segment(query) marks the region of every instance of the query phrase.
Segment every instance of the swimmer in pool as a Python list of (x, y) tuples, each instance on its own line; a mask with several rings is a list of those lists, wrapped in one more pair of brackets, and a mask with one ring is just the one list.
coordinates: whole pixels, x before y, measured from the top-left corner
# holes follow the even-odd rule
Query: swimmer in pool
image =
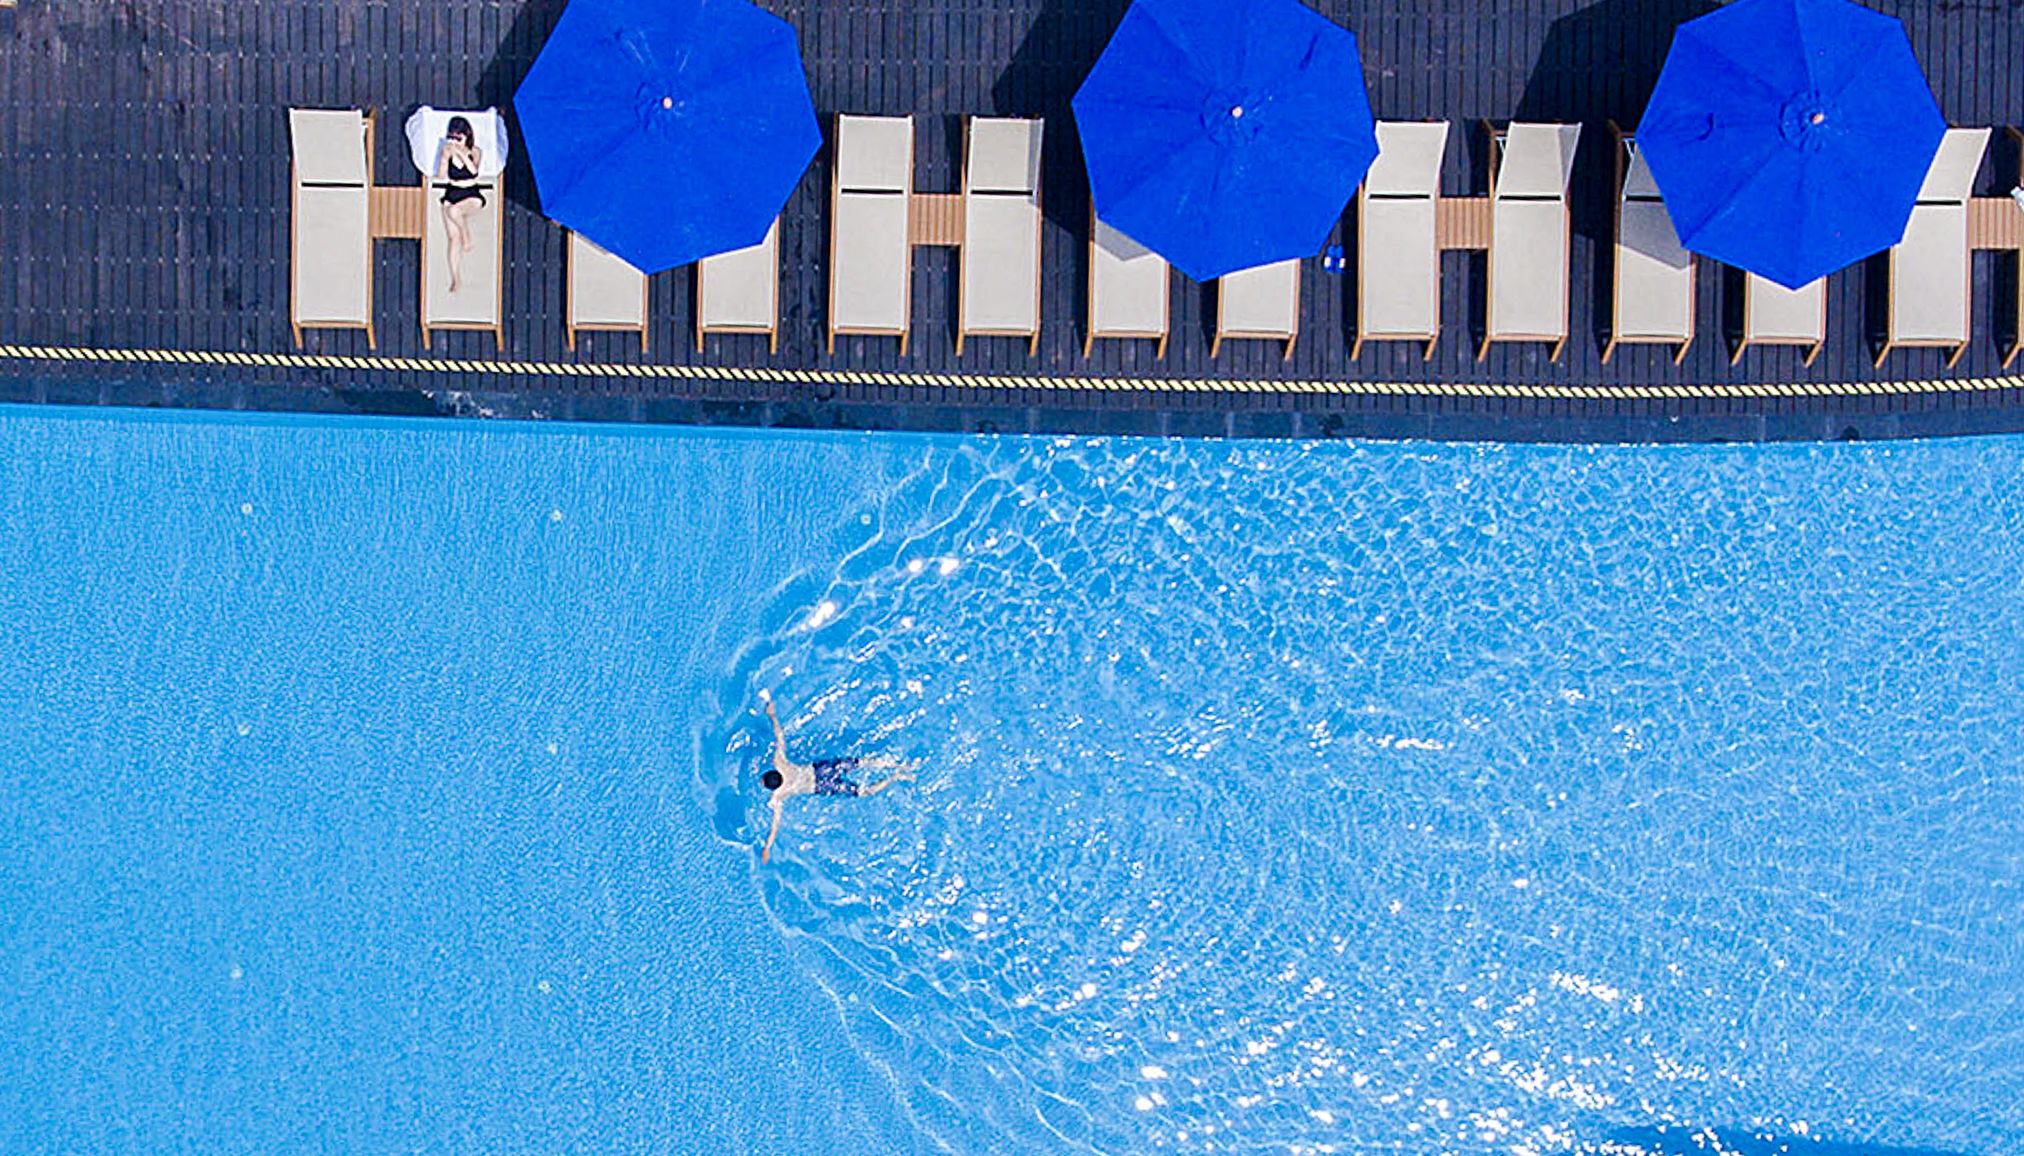
[[(773, 767), (762, 776), (762, 782), (771, 792), (772, 825), (762, 853), (762, 863), (770, 861), (770, 851), (781, 826), (784, 803), (788, 798), (805, 794), (858, 797), (871, 797), (900, 780), (913, 780), (915, 764), (876, 757), (826, 759), (807, 764), (796, 763), (788, 758), (784, 733), (769, 692), (761, 690), (761, 695), (774, 732)], [(892, 770), (896, 773), (865, 787), (851, 777), (851, 772), (860, 770)]]

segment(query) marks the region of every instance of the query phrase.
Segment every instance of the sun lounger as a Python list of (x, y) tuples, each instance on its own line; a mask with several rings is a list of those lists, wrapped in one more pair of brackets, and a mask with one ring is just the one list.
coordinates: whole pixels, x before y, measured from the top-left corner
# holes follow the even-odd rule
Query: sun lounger
[(1673, 363), (1682, 362), (1694, 338), (1695, 268), (1693, 255), (1681, 245), (1655, 181), (1635, 142), (1612, 123), (1619, 193), (1614, 247), (1611, 332), (1600, 359), (1606, 364), (1619, 345), (1635, 343), (1673, 345)]
[(911, 297), (911, 250), (908, 227), (913, 167), (913, 118), (841, 115), (837, 123), (831, 221), (828, 347), (832, 353), (840, 333), (899, 337), (901, 354), (906, 352), (910, 329)]
[(1164, 358), (1170, 326), (1170, 266), (1166, 260), (1094, 217), (1089, 256), (1089, 325), (1083, 353), (1087, 358), (1097, 338), (1133, 338), (1157, 340), (1156, 358)]
[(301, 346), (304, 328), (361, 328), (366, 332), (369, 348), (377, 348), (372, 316), (372, 274), (369, 205), (372, 182), (373, 117), (358, 110), (289, 109), (291, 152), (290, 318), (295, 344)]
[(1753, 345), (1796, 345), (1806, 347), (1802, 363), (1810, 367), (1824, 343), (1826, 324), (1825, 278), (1817, 279), (1794, 291), (1755, 274), (1745, 274), (1742, 336), (1732, 353), (1731, 365), (1738, 363), (1746, 350)]
[(1970, 335), (1971, 260), (1968, 204), (1990, 133), (1988, 128), (1948, 129), (1924, 180), (1901, 242), (1888, 251), (1889, 283), (1885, 340), (1874, 360), (1879, 368), (1892, 350), (1901, 347), (1940, 347), (1950, 350), (1945, 364), (1951, 369), (1966, 350)]
[(1486, 332), (1477, 356), (1480, 361), (1494, 342), (1545, 342), (1551, 345), (1550, 359), (1557, 360), (1565, 344), (1569, 326), (1569, 254), (1571, 228), (1567, 192), (1580, 133), (1579, 124), (1514, 123), (1501, 131), (1490, 128), (1492, 225), (1488, 261), (1488, 300)]
[(1210, 356), (1215, 357), (1225, 339), (1268, 339), (1285, 341), (1283, 357), (1289, 359), (1298, 336), (1300, 265), (1296, 258), (1227, 274), (1218, 279), (1217, 324)]
[(648, 349), (647, 316), (648, 278), (644, 273), (572, 230), (568, 235), (566, 293), (567, 347), (574, 352), (579, 331), (637, 332), (642, 354)]
[[(424, 182), (428, 189), (421, 250), (422, 334), (424, 349), (430, 347), (433, 331), (442, 329), (487, 331), (493, 335), (496, 350), (502, 346), (503, 288), (503, 206), (497, 179), (481, 175), (477, 185), (485, 192), (485, 203), (465, 219), (472, 246), (463, 254), (460, 285), (454, 293), (449, 287), (448, 226), (443, 213), (440, 183), (432, 179)], [(479, 142), (496, 140), (500, 131), (496, 111), (454, 113), (469, 119)]]
[(1424, 343), (1423, 357), (1432, 357), (1440, 329), (1439, 251), (1436, 229), (1440, 174), (1449, 134), (1449, 123), (1443, 122), (1378, 122), (1376, 129), (1380, 152), (1359, 187), (1357, 221), (1357, 326), (1350, 356), (1355, 359), (1366, 341), (1408, 340)]
[(1016, 336), (1028, 338), (1030, 356), (1038, 353), (1040, 304), (1039, 271), (1042, 220), (1039, 188), (1043, 127), (1041, 120), (971, 117), (967, 123), (963, 187), (964, 234), (960, 257), (959, 316), (956, 351), (960, 357), (967, 336)]
[(768, 353), (778, 352), (779, 221), (777, 217), (764, 239), (759, 244), (706, 258), (696, 264), (696, 345), (700, 352), (707, 334), (751, 333), (768, 336)]

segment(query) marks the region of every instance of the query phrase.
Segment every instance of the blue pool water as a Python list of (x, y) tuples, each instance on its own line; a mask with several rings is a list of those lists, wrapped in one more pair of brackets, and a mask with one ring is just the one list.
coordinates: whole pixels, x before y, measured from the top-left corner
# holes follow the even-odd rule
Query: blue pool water
[[(0, 1152), (1187, 1153), (1997, 1155), (2024, 1133), (2024, 441), (1708, 448), (1522, 448), (869, 437), (170, 417), (4, 410), (0, 428)], [(868, 753), (921, 760), (921, 778), (869, 800), (795, 800), (772, 865), (762, 868), (765, 689), (777, 696), (796, 758)]]

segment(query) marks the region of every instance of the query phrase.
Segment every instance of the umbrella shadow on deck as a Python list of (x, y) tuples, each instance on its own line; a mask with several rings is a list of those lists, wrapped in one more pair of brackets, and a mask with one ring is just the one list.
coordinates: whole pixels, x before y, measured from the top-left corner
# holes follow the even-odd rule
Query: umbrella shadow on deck
[(992, 110), (995, 115), (1043, 118), (1046, 123), (1042, 162), (1043, 210), (1048, 220), (1079, 235), (1086, 233), (1089, 205), (1087, 178), (1071, 106), (1073, 96), (1097, 60), (1128, 7), (1128, 0), (1049, 0), (1022, 39), (1008, 67), (991, 88)]
[[(1517, 120), (1583, 124), (1583, 135), (1568, 194), (1574, 237), (1589, 241), (1589, 280), (1593, 336), (1599, 348), (1606, 339), (1612, 303), (1616, 170), (1608, 124), (1612, 119), (1628, 133), (1634, 132), (1662, 69), (1677, 25), (1717, 10), (1716, 0), (1603, 0), (1552, 22), (1513, 116)], [(1577, 269), (1584, 268), (1577, 248)]]
[(1044, 118), (1041, 185), (1043, 218), (1068, 238), (1074, 258), (1070, 308), (1079, 325), (1087, 316), (1087, 246), (1092, 216), (1088, 179), (1070, 102), (1128, 9), (1130, 0), (1047, 0), (990, 92), (995, 115)]
[(482, 72), (474, 92), (478, 107), (497, 106), (506, 122), (517, 154), (501, 176), (505, 198), (537, 215), (543, 215), (530, 164), (525, 157), (524, 141), (512, 99), (566, 8), (566, 0), (529, 0), (517, 15), (497, 53)]

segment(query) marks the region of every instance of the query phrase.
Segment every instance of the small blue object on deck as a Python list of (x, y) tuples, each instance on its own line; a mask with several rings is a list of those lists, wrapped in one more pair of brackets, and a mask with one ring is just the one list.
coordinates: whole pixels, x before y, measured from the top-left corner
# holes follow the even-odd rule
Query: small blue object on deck
[(571, 0), (512, 100), (545, 214), (649, 274), (761, 242), (822, 142), (793, 27), (743, 0)]
[(1294, 0), (1136, 0), (1072, 101), (1098, 216), (1198, 281), (1319, 251), (1378, 151), (1355, 35)]
[(1685, 247), (1795, 289), (1899, 242), (1946, 124), (1899, 20), (1843, 0), (1741, 0), (1679, 26), (1637, 138)]

